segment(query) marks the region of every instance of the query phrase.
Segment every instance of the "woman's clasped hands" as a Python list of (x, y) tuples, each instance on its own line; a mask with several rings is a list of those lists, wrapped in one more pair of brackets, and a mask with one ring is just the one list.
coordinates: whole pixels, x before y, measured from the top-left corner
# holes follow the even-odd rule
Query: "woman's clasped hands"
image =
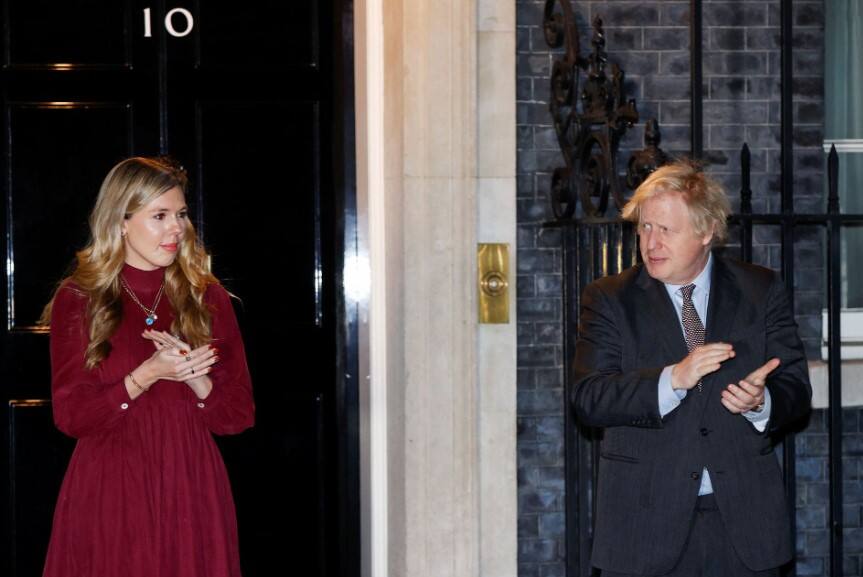
[(180, 339), (164, 331), (146, 330), (141, 334), (144, 338), (152, 341), (156, 349), (155, 353), (140, 368), (145, 368), (153, 380), (165, 379), (184, 382), (202, 399), (208, 395), (212, 387), (212, 383), (207, 375), (211, 372), (213, 365), (219, 360), (217, 348), (212, 345), (206, 345), (192, 349)]

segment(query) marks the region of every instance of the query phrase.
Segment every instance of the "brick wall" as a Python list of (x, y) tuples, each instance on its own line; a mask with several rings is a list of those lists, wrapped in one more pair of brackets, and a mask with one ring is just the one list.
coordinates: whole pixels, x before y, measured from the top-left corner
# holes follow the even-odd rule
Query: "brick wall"
[[(829, 574), (829, 537), (827, 529), (829, 508), (827, 416), (825, 410), (816, 410), (813, 414), (806, 431), (797, 437), (796, 447), (797, 463), (797, 575), (807, 575), (821, 576)], [(843, 576), (858, 576), (863, 574), (863, 514), (863, 486), (861, 482), (863, 447), (863, 409), (857, 407), (843, 409), (843, 505), (844, 545)]]
[[(518, 261), (518, 374), (519, 576), (524, 577), (565, 575), (564, 504), (565, 493), (563, 437), (564, 418), (560, 231), (540, 227), (552, 217), (548, 200), (550, 173), (562, 163), (548, 109), (549, 77), (554, 56), (545, 44), (542, 32), (543, 0), (517, 0)], [(725, 185), (736, 209), (739, 203), (739, 148), (746, 141), (752, 150), (753, 209), (757, 212), (779, 211), (780, 93), (779, 2), (704, 1), (704, 149), (711, 170)], [(593, 16), (600, 14), (605, 22), (609, 60), (622, 65), (630, 98), (635, 98), (643, 122), (651, 117), (659, 118), (665, 151), (673, 153), (689, 152), (689, 1), (593, 1), (573, 0), (584, 54), (588, 50)], [(823, 205), (823, 154), (821, 150), (823, 115), (823, 2), (796, 0), (794, 12), (794, 120), (795, 200), (797, 212), (820, 211)], [(825, 457), (814, 452), (826, 447), (823, 412), (817, 412), (805, 434), (798, 436), (797, 451), (802, 456), (798, 468), (799, 574), (821, 575), (826, 569)], [(822, 238), (818, 230), (801, 228), (796, 234), (795, 312), (809, 357), (817, 357), (823, 289)], [(780, 266), (779, 230), (775, 226), (755, 229), (754, 261), (775, 268)], [(642, 128), (635, 126), (622, 143), (621, 159), (642, 146)], [(860, 528), (860, 505), (851, 505), (851, 527)], [(863, 535), (850, 528), (849, 555)], [(857, 575), (862, 565), (856, 556), (848, 561)], [(857, 475), (856, 460), (845, 475)], [(728, 250), (734, 251), (733, 235)]]

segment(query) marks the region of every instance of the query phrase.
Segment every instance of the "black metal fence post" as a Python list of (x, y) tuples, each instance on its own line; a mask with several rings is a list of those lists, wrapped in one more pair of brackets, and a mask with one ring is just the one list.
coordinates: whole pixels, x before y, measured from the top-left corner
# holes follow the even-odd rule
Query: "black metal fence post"
[(828, 157), (828, 208), (827, 233), (828, 273), (827, 277), (828, 291), (828, 325), (829, 345), (828, 372), (829, 394), (828, 424), (829, 442), (830, 498), (829, 525), (830, 533), (830, 575), (836, 577), (843, 575), (842, 436), (841, 351), (841, 231), (842, 221), (840, 217), (838, 189), (838, 155), (833, 145)]
[(703, 158), (703, 105), (702, 101), (703, 83), (702, 38), (702, 0), (690, 0), (690, 62), (691, 112), (690, 117), (691, 133), (691, 156), (696, 159)]
[(741, 150), (741, 169), (740, 212), (743, 217), (741, 221), (740, 245), (741, 251), (741, 259), (746, 262), (752, 262), (752, 220), (744, 217), (752, 214), (752, 191), (750, 187), (750, 152), (748, 144), (744, 143)]

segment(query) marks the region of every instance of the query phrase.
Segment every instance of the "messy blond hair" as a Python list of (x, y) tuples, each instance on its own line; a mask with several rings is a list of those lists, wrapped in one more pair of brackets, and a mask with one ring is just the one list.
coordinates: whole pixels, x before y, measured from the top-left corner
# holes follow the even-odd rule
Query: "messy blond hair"
[(679, 193), (687, 205), (694, 230), (700, 236), (713, 232), (713, 244), (723, 243), (727, 236), (727, 218), (731, 211), (730, 203), (721, 184), (706, 174), (699, 165), (689, 160), (679, 160), (663, 166), (652, 173), (637, 189), (622, 211), (623, 218), (634, 223), (640, 222), (642, 204), (649, 199), (670, 192)]
[[(75, 289), (88, 297), (87, 318), (89, 325), (89, 341), (85, 354), (85, 364), (88, 369), (94, 368), (109, 355), (111, 348), (109, 340), (116, 331), (122, 319), (122, 305), (120, 275), (125, 262), (125, 246), (122, 236), (123, 221), (165, 192), (178, 187), (185, 196), (188, 180), (184, 170), (167, 159), (161, 158), (134, 157), (125, 160), (113, 167), (104, 180), (89, 219), (90, 239), (86, 247), (76, 253), (74, 272), (60, 283), (58, 291), (71, 282)], [(183, 337), (194, 348), (210, 342), (211, 313), (203, 300), (208, 285), (218, 282), (210, 271), (209, 256), (188, 220), (176, 259), (165, 269), (165, 293), (176, 313), (170, 331)], [(43, 310), (41, 323), (49, 325), (52, 307), (57, 292)]]

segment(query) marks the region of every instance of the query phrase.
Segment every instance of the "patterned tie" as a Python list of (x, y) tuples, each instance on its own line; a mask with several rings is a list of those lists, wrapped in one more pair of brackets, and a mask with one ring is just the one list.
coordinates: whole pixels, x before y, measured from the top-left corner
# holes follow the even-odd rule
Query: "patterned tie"
[[(683, 297), (682, 316), (682, 320), (688, 352), (705, 343), (705, 330), (696, 310), (692, 299), (692, 295), (696, 285), (690, 284), (680, 288)], [(700, 380), (697, 385), (699, 392), (702, 392), (702, 383)]]

